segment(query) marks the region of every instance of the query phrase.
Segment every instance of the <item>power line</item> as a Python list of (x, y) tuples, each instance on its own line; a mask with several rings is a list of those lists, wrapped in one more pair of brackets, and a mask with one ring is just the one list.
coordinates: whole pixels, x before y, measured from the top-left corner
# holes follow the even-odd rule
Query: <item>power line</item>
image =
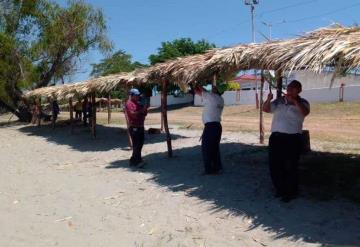
[[(313, 3), (319, 1), (317, 0), (309, 0), (307, 1), (289, 5), (279, 8), (261, 12), (259, 15), (260, 18), (265, 14), (271, 13), (279, 11), (286, 9), (293, 8), (295, 7)], [(236, 27), (240, 27), (238, 26), (251, 22), (248, 20), (237, 24), (235, 24), (237, 25), (230, 28), (227, 28), (215, 33), (210, 35), (206, 37), (206, 39), (210, 39), (211, 38), (216, 37), (225, 32), (234, 30)], [(271, 25), (281, 24), (285, 22), (284, 19), (283, 21), (274, 23)], [(257, 17), (255, 14), (255, 18)]]
[(360, 6), (360, 3), (355, 3), (357, 4), (350, 5), (346, 7), (342, 8), (327, 12), (324, 13), (319, 15), (310, 16), (298, 19), (291, 20), (287, 21), (286, 20), (282, 22), (278, 23), (278, 25), (292, 23), (300, 22), (303, 21), (317, 18), (332, 14), (340, 12), (357, 6)]
[(266, 11), (261, 12), (259, 15), (259, 17), (261, 17), (265, 14), (267, 14), (280, 11), (283, 10), (296, 7), (305, 5), (310, 4), (311, 4), (318, 1), (319, 0), (308, 0), (310, 1), (300, 2), (295, 4), (289, 5), (279, 8)]

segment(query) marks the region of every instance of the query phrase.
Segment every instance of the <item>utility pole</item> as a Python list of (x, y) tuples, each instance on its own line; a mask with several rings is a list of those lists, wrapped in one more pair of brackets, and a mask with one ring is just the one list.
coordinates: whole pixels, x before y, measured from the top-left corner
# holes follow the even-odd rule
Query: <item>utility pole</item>
[(269, 28), (269, 41), (273, 40), (272, 39), (272, 30), (273, 24), (270, 22), (266, 23), (268, 22), (262, 21), (263, 24)]
[[(255, 5), (259, 4), (259, 0), (244, 0), (244, 4), (250, 6), (251, 16), (252, 34), (252, 42), (255, 43), (255, 24), (254, 19), (255, 9)], [(258, 90), (257, 76), (257, 72), (255, 69), (254, 72), (256, 81), (255, 86), (256, 88), (255, 93), (256, 109), (259, 109), (259, 105)]]
[(255, 43), (255, 26), (254, 19), (255, 9), (255, 5), (259, 4), (259, 0), (244, 0), (244, 4), (250, 6), (251, 15), (252, 29), (252, 42)]
[(274, 25), (277, 25), (287, 23), (285, 22), (287, 21), (283, 20), (279, 22), (277, 22), (275, 23), (262, 21), (262, 24), (269, 28), (269, 41), (273, 40), (272, 39), (272, 29)]

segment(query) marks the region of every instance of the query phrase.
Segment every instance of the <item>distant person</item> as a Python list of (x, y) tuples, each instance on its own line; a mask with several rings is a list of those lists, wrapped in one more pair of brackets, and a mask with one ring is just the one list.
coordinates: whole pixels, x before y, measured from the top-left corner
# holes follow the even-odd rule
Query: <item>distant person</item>
[(75, 105), (75, 119), (77, 120), (81, 120), (82, 118), (82, 104), (81, 100), (78, 100)]
[(310, 112), (310, 106), (309, 102), (299, 96), (302, 90), (302, 86), (300, 82), (294, 79), (287, 87), (287, 93), (283, 96), (271, 102), (273, 98), (272, 92), (269, 94), (263, 106), (263, 111), (274, 114), (272, 122), (271, 131), (272, 133), (269, 139), (269, 165), (271, 178), (276, 191), (276, 196), (281, 197), (283, 201), (288, 202), (298, 196), (298, 163), (302, 147), (302, 140), (301, 136), (304, 119)]
[(138, 89), (134, 88), (129, 91), (129, 98), (125, 105), (125, 109), (127, 116), (129, 124), (129, 131), (132, 143), (132, 155), (129, 162), (130, 166), (134, 166), (143, 167), (144, 163), (141, 153), (144, 142), (144, 123), (147, 112), (148, 104), (141, 104), (140, 99), (140, 93)]
[(51, 106), (52, 114), (52, 123), (54, 129), (55, 125), (59, 112), (60, 114), (60, 109), (56, 99), (55, 98), (52, 102)]
[(40, 100), (36, 99), (33, 106), (33, 119), (35, 124), (36, 122), (39, 127), (41, 123), (41, 104)]
[(88, 119), (87, 113), (88, 99), (86, 96), (82, 103), (82, 109), (83, 121), (83, 125), (86, 126), (87, 126), (87, 117)]
[(195, 87), (195, 93), (203, 97), (204, 107), (202, 115), (202, 119), (204, 126), (201, 143), (203, 160), (205, 169), (203, 174), (205, 175), (218, 174), (222, 172), (223, 168), (221, 160), (220, 151), (220, 143), (222, 132), (221, 117), (224, 106), (224, 100), (220, 95), (224, 92), (215, 86), (213, 86), (211, 92), (207, 92), (201, 87)]
[(31, 111), (32, 117), (31, 122), (32, 124), (36, 124), (38, 115), (39, 115), (38, 112), (37, 102), (35, 100), (34, 102), (31, 106)]
[(93, 113), (92, 111), (93, 105), (91, 101), (88, 101), (86, 107), (86, 115), (89, 122), (89, 124), (91, 127), (93, 123), (92, 121)]

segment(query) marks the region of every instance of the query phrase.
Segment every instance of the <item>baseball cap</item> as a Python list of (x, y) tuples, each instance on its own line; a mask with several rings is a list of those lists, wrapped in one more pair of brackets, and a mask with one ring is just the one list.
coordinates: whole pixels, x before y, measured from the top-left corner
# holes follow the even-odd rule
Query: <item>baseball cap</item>
[(140, 95), (140, 91), (138, 89), (134, 88), (132, 88), (131, 90), (130, 88), (129, 94), (133, 96), (139, 96)]

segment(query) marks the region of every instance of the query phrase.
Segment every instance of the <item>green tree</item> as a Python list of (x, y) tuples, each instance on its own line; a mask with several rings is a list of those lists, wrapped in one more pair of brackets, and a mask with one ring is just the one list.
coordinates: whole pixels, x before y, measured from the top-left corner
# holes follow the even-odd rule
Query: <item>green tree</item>
[(125, 51), (119, 50), (109, 57), (101, 60), (101, 62), (97, 64), (92, 64), (93, 69), (92, 70), (91, 75), (97, 77), (122, 72), (129, 72), (134, 70), (138, 68), (146, 67), (146, 65), (142, 64), (139, 62), (132, 62), (132, 57), (131, 55), (126, 53)]
[[(157, 63), (164, 62), (167, 60), (185, 56), (190, 55), (200, 54), (205, 52), (216, 47), (215, 44), (210, 43), (203, 39), (196, 42), (189, 38), (179, 38), (181, 39), (176, 39), (170, 42), (162, 42), (157, 54), (150, 54), (149, 59), (152, 66)], [(168, 88), (168, 93), (173, 94), (175, 91), (180, 90), (179, 86), (172, 84), (170, 84)]]
[(22, 95), (24, 90), (42, 87), (62, 81), (64, 77), (75, 72), (82, 57), (91, 49), (98, 49), (105, 53), (111, 50), (111, 45), (106, 36), (106, 23), (102, 12), (81, 0), (75, 1), (69, 1), (67, 7), (62, 7), (48, 0), (0, 0), (0, 61), (1, 65), (0, 74), (0, 106), (12, 112), (22, 121), (29, 121), (29, 114), (26, 107), (22, 107)]
[(149, 56), (149, 58), (151, 65), (171, 59), (184, 56), (197, 54), (204, 53), (210, 49), (215, 48), (215, 44), (210, 43), (205, 40), (200, 40), (196, 42), (193, 41), (189, 38), (183, 38), (168, 42), (162, 42), (157, 54), (153, 54)]
[[(91, 75), (96, 77), (103, 76), (123, 72), (130, 72), (136, 69), (148, 66), (136, 61), (132, 63), (132, 56), (124, 51), (120, 49), (111, 56), (107, 58), (102, 59), (99, 64), (92, 64), (92, 70)], [(111, 92), (111, 98), (117, 98), (122, 99), (127, 96), (127, 92), (124, 91), (124, 89), (118, 89)], [(106, 97), (107, 95), (100, 93), (99, 92), (98, 97)]]

